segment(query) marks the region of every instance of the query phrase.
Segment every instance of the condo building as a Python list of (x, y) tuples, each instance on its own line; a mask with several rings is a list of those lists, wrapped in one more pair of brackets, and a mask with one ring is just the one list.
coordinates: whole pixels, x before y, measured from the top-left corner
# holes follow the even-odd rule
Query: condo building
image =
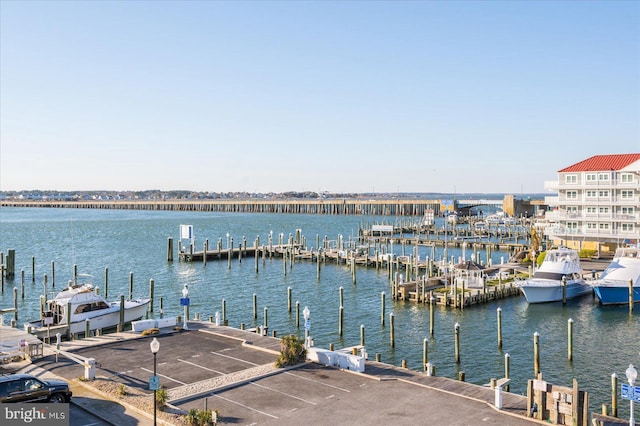
[(558, 171), (558, 181), (545, 181), (545, 189), (558, 194), (545, 197), (545, 203), (549, 209), (545, 214), (545, 218), (550, 224), (544, 231), (548, 239), (556, 245), (563, 245), (578, 249), (596, 250), (600, 253), (614, 251), (617, 246), (627, 244), (637, 244), (640, 240), (640, 153), (623, 154), (596, 155), (562, 169)]

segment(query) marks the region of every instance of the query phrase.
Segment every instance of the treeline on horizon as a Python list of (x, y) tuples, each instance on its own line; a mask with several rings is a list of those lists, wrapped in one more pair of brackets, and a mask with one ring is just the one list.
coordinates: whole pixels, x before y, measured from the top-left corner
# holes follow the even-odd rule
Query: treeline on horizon
[[(180, 190), (109, 191), (105, 190), (87, 191), (26, 190), (19, 191), (0, 191), (0, 199), (65, 200), (73, 201), (84, 200), (178, 200), (247, 199), (325, 199), (342, 198), (357, 199), (361, 198), (374, 199), (393, 199), (397, 198), (410, 199), (477, 199), (481, 198), (502, 199), (508, 193), (443, 193), (429, 192), (425, 193), (409, 192), (379, 193), (337, 193), (305, 191), (301, 192), (293, 191), (278, 193), (273, 192), (265, 193), (235, 192), (215, 192)], [(520, 199), (544, 198), (545, 194), (511, 194)]]

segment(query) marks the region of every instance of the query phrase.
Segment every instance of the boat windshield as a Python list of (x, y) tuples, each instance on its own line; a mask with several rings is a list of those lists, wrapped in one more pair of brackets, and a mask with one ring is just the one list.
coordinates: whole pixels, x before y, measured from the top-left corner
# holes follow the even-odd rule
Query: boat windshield
[(101, 301), (97, 302), (89, 303), (85, 304), (81, 304), (77, 306), (74, 313), (77, 314), (99, 310), (108, 309), (109, 305), (105, 302), (104, 301)]

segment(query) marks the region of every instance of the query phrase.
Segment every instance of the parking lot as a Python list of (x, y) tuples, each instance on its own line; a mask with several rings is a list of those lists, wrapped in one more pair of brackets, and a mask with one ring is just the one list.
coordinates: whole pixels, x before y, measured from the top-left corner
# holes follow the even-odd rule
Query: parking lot
[[(313, 363), (304, 363), (292, 369), (278, 369), (266, 375), (258, 375), (234, 384), (196, 393), (190, 397), (177, 400), (174, 405), (186, 411), (192, 408), (218, 410), (221, 416), (219, 424), (267, 424), (290, 425), (303, 423), (312, 424), (350, 424), (354, 423), (411, 425), (426, 419), (435, 424), (469, 425), (478, 423), (493, 424), (530, 425), (531, 421), (521, 417), (514, 417), (493, 409), (483, 402), (460, 397), (403, 380), (393, 380), (343, 371)], [(215, 378), (226, 378), (263, 366), (273, 366), (278, 352), (261, 350), (268, 346), (277, 347), (277, 340), (228, 328), (203, 326), (201, 332), (193, 327), (190, 331), (156, 335), (161, 344), (157, 357), (157, 371), (162, 386), (170, 390)], [(95, 346), (78, 347), (72, 352), (97, 360), (97, 375), (147, 392), (149, 378), (153, 373), (153, 358), (149, 345), (153, 336), (141, 338), (129, 338)], [(39, 366), (70, 380), (80, 377), (84, 372), (83, 367), (62, 357), (55, 363), (55, 357), (51, 356), (36, 362)], [(217, 333), (237, 334), (254, 341), (243, 345), (242, 340), (235, 335), (225, 336)]]
[[(96, 359), (96, 376), (106, 378), (142, 390), (147, 390), (150, 376), (153, 375), (153, 358), (149, 344), (154, 336), (160, 343), (160, 349), (157, 355), (157, 374), (160, 378), (161, 386), (169, 389), (215, 377), (225, 375), (260, 365), (275, 363), (276, 355), (262, 351), (243, 347), (240, 341), (206, 333), (194, 331), (151, 336), (138, 339), (132, 339), (74, 350), (73, 354)], [(35, 362), (35, 364), (65, 378), (72, 379), (84, 375), (84, 367), (62, 356), (55, 362), (55, 356), (50, 356)]]

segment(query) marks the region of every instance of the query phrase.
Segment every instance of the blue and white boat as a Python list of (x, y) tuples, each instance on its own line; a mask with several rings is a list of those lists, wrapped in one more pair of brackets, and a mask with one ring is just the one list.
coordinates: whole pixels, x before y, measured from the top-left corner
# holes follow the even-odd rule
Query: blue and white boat
[(528, 303), (541, 303), (563, 301), (563, 296), (567, 300), (593, 293), (593, 288), (584, 281), (578, 251), (565, 247), (548, 250), (542, 264), (534, 273), (532, 277), (516, 284), (520, 288)]
[(612, 261), (602, 273), (598, 279), (594, 280), (590, 283), (594, 288), (594, 292), (602, 305), (625, 304), (629, 304), (630, 288), (630, 280), (632, 283), (631, 290), (633, 294), (633, 303), (640, 302), (640, 246), (618, 248), (615, 253)]

